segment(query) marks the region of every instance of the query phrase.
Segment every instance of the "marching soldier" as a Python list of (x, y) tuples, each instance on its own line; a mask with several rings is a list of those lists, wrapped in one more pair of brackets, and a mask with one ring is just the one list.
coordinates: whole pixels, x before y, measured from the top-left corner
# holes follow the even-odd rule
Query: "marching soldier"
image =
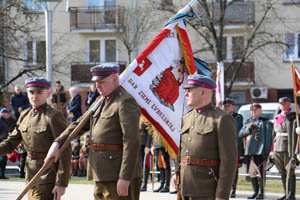
[[(118, 66), (110, 63), (106, 63), (90, 68), (93, 75), (92, 80), (96, 82), (96, 86), (100, 94), (104, 99), (91, 118), (89, 123), (82, 129), (82, 135), (85, 131), (90, 130), (91, 137), (90, 146), (91, 151), (89, 153), (88, 159), (95, 185), (94, 190), (94, 197), (96, 200), (117, 199), (127, 199), (134, 200), (139, 199), (142, 172), (141, 165), (139, 158), (140, 143), (139, 128), (140, 111), (135, 99), (119, 87), (119, 79), (118, 74), (119, 70)], [(54, 157), (58, 159), (59, 147), (82, 119), (80, 117), (77, 121), (72, 123), (69, 127), (53, 144), (48, 153), (47, 159)]]
[(243, 126), (243, 116), (235, 112), (234, 111), (234, 100), (229, 98), (226, 98), (223, 103), (224, 109), (228, 114), (232, 115), (235, 121), (236, 129), (236, 134), (238, 138), (238, 163), (236, 173), (232, 187), (231, 196), (229, 197), (234, 198), (236, 197), (236, 190), (238, 179), (239, 167), (241, 167), (242, 166), (241, 161), (241, 156), (244, 156), (244, 151), (242, 141), (242, 139), (238, 137), (239, 132)]
[[(4, 155), (11, 152), (23, 141), (24, 146), (28, 154), (26, 162), (26, 182), (29, 182), (42, 166), (44, 162), (43, 159), (45, 158), (50, 147), (55, 138), (59, 136), (67, 126), (66, 121), (61, 113), (47, 105), (46, 102), (50, 94), (49, 90), (51, 83), (46, 80), (45, 78), (35, 77), (26, 80), (25, 84), (27, 88), (27, 92), (32, 109), (28, 108), (22, 112), (15, 128), (8, 138), (0, 143), (0, 155)], [(58, 200), (65, 193), (65, 189), (68, 184), (70, 167), (71, 149), (69, 146), (63, 153), (58, 163), (55, 164), (55, 167), (48, 169), (45, 174), (41, 177), (39, 182), (32, 187), (28, 192), (28, 200), (52, 200), (56, 192)]]
[(178, 154), (178, 163), (180, 163), (180, 190), (182, 199), (187, 200), (212, 200), (229, 199), (231, 187), (235, 176), (238, 156), (237, 149), (237, 138), (235, 124), (233, 117), (211, 104), (213, 92), (216, 86), (215, 81), (203, 75), (190, 75), (185, 86), (186, 92), (187, 104), (193, 109), (183, 116), (182, 122), (180, 150)]
[[(295, 131), (295, 127), (293, 127), (293, 122), (296, 118), (295, 113), (291, 111), (290, 104), (291, 100), (287, 97), (283, 97), (279, 99), (281, 113), (275, 117), (273, 141), (274, 153), (274, 160), (275, 164), (281, 175), (282, 182), (285, 192), (288, 193), (288, 196), (284, 195), (283, 197), (279, 198), (279, 200), (287, 199), (291, 200), (295, 199), (295, 190), (296, 184), (295, 169), (293, 168), (288, 172), (286, 168), (291, 158), (295, 157), (294, 151), (297, 143), (297, 139)], [(288, 191), (286, 191), (286, 183), (288, 186)], [(287, 175), (289, 175), (288, 180), (288, 184), (287, 182)]]
[(247, 170), (249, 173), (254, 193), (252, 196), (248, 197), (248, 199), (264, 199), (264, 187), (265, 171), (264, 169), (265, 161), (268, 157), (271, 149), (272, 141), (272, 123), (268, 119), (261, 117), (261, 105), (256, 103), (251, 105), (250, 109), (251, 111), (251, 118), (247, 119), (243, 127), (239, 133), (239, 137), (245, 139), (245, 155), (247, 163)]

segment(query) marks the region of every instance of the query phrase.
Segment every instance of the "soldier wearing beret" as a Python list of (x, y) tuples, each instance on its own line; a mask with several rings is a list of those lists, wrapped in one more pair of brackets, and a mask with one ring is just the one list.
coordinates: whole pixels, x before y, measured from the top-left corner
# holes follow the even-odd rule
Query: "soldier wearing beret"
[[(94, 182), (94, 197), (96, 200), (121, 199), (127, 199), (134, 200), (139, 199), (139, 193), (140, 193), (142, 169), (139, 160), (140, 139), (139, 132), (139, 127), (140, 111), (135, 99), (119, 87), (119, 79), (118, 75), (119, 69), (115, 64), (108, 63), (96, 66), (90, 69), (93, 75), (92, 79), (95, 83), (100, 95), (104, 98), (100, 105), (89, 120), (90, 121), (82, 130), (82, 135), (85, 131), (90, 130), (91, 137), (90, 144), (90, 150), (88, 160)], [(72, 123), (69, 127), (53, 144), (48, 154), (47, 159), (53, 157), (58, 158), (59, 147), (66, 139), (71, 132), (82, 119), (82, 117)], [(95, 107), (92, 104), (91, 108)]]
[(273, 130), (272, 124), (268, 119), (261, 117), (261, 105), (256, 103), (251, 105), (250, 109), (251, 111), (251, 118), (247, 119), (243, 127), (239, 133), (239, 137), (245, 139), (245, 155), (247, 163), (247, 169), (249, 173), (254, 193), (253, 195), (248, 197), (248, 199), (264, 199), (264, 187), (265, 171), (264, 167), (265, 163), (264, 161), (268, 158), (271, 148), (272, 142), (272, 128)]
[(239, 167), (241, 167), (241, 156), (244, 156), (244, 151), (242, 141), (242, 139), (238, 137), (239, 132), (243, 126), (243, 116), (235, 112), (234, 111), (234, 100), (230, 98), (226, 98), (223, 103), (224, 109), (228, 114), (232, 115), (235, 121), (236, 129), (236, 133), (238, 140), (237, 139), (238, 145), (238, 163), (235, 178), (232, 187), (231, 196), (229, 197), (234, 198), (236, 197), (236, 190), (238, 179)]
[[(286, 168), (291, 158), (295, 157), (295, 148), (297, 143), (296, 139), (297, 139), (295, 131), (295, 125), (293, 125), (296, 118), (295, 112), (291, 112), (290, 104), (291, 102), (290, 98), (286, 97), (283, 97), (279, 99), (281, 113), (275, 117), (273, 137), (274, 138), (273, 142), (274, 152), (274, 160), (275, 164), (281, 175), (282, 182), (284, 191), (288, 193), (288, 196), (285, 195), (278, 199), (280, 200), (287, 199), (291, 199), (291, 200), (295, 199), (295, 193), (296, 183), (295, 170), (294, 168), (287, 172)], [(285, 181), (289, 173), (288, 183)], [(288, 184), (288, 191), (286, 191), (286, 184)]]
[[(38, 77), (26, 79), (25, 83), (30, 103), (33, 107), (22, 111), (18, 120), (15, 128), (8, 138), (0, 143), (0, 155), (4, 155), (12, 152), (22, 141), (28, 154), (26, 162), (26, 180), (28, 183), (43, 165), (44, 159), (52, 143), (63, 131), (67, 127), (67, 123), (62, 114), (56, 110), (47, 105), (46, 101), (50, 94), (49, 89), (51, 84), (46, 79)], [(28, 192), (28, 200), (52, 200), (55, 192), (58, 200), (63, 195), (68, 184), (70, 168), (71, 151), (70, 147), (63, 152), (59, 162), (55, 164), (55, 167), (48, 169), (40, 179)]]
[(187, 105), (193, 109), (182, 117), (181, 142), (177, 159), (180, 164), (180, 190), (182, 199), (189, 200), (228, 199), (230, 194), (232, 184), (235, 176), (238, 156), (237, 149), (237, 138), (235, 124), (234, 120), (231, 115), (216, 107), (212, 103), (212, 95), (217, 83), (208, 77), (201, 75), (190, 75), (185, 86), (186, 91)]

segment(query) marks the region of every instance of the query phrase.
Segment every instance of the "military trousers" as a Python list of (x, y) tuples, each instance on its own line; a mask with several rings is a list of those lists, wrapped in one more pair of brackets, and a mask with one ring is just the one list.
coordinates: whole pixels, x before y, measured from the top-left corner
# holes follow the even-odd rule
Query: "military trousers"
[(45, 184), (37, 185), (31, 188), (28, 192), (28, 200), (53, 200), (54, 196), (52, 192), (52, 191), (54, 187), (54, 183), (49, 183), (51, 184)]
[(211, 197), (182, 197), (182, 200), (215, 200), (215, 197), (213, 196)]
[(138, 178), (131, 180), (128, 190), (128, 196), (124, 197), (119, 197), (117, 193), (117, 181), (107, 182), (103, 182), (99, 181), (95, 182), (94, 187), (94, 199), (97, 200), (139, 200), (140, 192), (140, 190), (142, 182), (141, 178)]
[[(286, 176), (287, 174), (286, 167), (289, 162), (290, 158), (287, 151), (283, 152), (274, 152), (274, 162), (278, 170), (281, 175), (282, 176)], [(290, 175), (290, 176), (294, 176), (295, 174), (295, 170), (291, 170)]]

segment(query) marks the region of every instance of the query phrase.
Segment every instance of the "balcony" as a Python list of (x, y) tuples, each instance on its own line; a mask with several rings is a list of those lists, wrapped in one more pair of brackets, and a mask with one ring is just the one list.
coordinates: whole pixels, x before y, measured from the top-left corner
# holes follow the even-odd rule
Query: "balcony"
[(87, 33), (94, 32), (114, 32), (118, 29), (120, 28), (120, 19), (124, 12), (124, 7), (115, 6), (113, 7), (70, 7), (70, 31), (73, 32)]
[[(235, 82), (254, 82), (254, 62), (252, 61), (247, 61), (242, 64), (242, 66), (239, 71), (235, 80)], [(228, 62), (224, 62), (224, 70), (226, 74), (226, 80), (229, 81), (233, 77), (234, 69), (239, 66), (240, 63), (239, 62), (233, 63)], [(229, 69), (227, 69), (231, 66), (233, 66)]]
[[(92, 75), (90, 71), (90, 68), (100, 64), (102, 63), (87, 63), (73, 62), (75, 63), (71, 63), (71, 81), (80, 82), (90, 82), (92, 77)], [(118, 64), (120, 69), (120, 73), (123, 72), (126, 67), (126, 62), (120, 61), (118, 62), (111, 62), (117, 64)]]
[[(250, 83), (254, 82), (254, 62), (252, 61), (247, 61), (243, 63), (241, 68), (240, 69), (234, 82), (239, 83)], [(225, 79), (226, 81), (230, 81), (233, 76), (234, 70), (235, 68), (239, 66), (240, 62), (236, 62), (234, 63), (225, 61), (224, 64), (224, 71), (226, 76)], [(215, 63), (210, 63), (210, 65), (214, 68), (212, 69), (217, 69), (217, 64)], [(213, 73), (213, 78), (216, 78), (216, 73)]]
[[(225, 25), (253, 25), (255, 22), (255, 3), (251, 1), (235, 1), (227, 7), (225, 15)], [(214, 3), (213, 10), (214, 11), (211, 11), (212, 5), (208, 5), (209, 8), (211, 13), (213, 13), (213, 17), (215, 21), (218, 21), (220, 17), (220, 10), (219, 3)], [(206, 13), (201, 5), (198, 4), (198, 10), (199, 16), (203, 19), (202, 21), (202, 25), (208, 24), (209, 23), (205, 14)]]

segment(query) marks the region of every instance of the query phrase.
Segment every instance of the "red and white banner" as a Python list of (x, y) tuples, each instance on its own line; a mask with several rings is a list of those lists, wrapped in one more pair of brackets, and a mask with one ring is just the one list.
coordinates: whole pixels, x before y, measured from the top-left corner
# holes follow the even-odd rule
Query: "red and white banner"
[(300, 74), (296, 67), (293, 66), (293, 70), (294, 82), (295, 94), (296, 96), (300, 96)]
[(181, 128), (181, 116), (189, 110), (185, 105), (184, 89), (183, 88), (188, 74), (193, 74), (196, 70), (195, 64), (188, 36), (186, 32), (183, 20), (181, 20), (170, 24), (163, 29), (154, 39), (120, 76), (120, 85), (135, 98), (141, 109), (143, 114), (152, 124), (161, 135), (168, 151), (171, 156), (176, 156), (178, 149), (180, 138), (179, 132)]

